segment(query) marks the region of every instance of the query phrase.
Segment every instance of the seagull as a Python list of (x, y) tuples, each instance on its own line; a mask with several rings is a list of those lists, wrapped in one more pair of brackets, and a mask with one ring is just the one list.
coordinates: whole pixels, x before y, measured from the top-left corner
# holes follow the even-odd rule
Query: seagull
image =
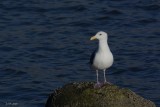
[(112, 52), (111, 52), (109, 47), (108, 44), (107, 39), (108, 41), (108, 36), (106, 32), (102, 31), (99, 31), (96, 35), (91, 37), (90, 40), (93, 40), (97, 39), (99, 40), (99, 44), (97, 49), (93, 52), (90, 58), (90, 62), (91, 68), (94, 68), (92, 69), (96, 70), (97, 82), (94, 87), (97, 88), (95, 87), (100, 87), (103, 85), (99, 82), (98, 77), (98, 71), (101, 70), (104, 72), (104, 83), (110, 83), (108, 82), (107, 82), (105, 74), (106, 70), (107, 69), (112, 66), (114, 58), (113, 60), (113, 57)]

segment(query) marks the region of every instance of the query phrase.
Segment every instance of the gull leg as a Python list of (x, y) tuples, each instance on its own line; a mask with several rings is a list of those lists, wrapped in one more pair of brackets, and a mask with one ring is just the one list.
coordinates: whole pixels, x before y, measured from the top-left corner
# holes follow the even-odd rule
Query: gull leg
[(104, 84), (112, 84), (109, 82), (107, 82), (106, 77), (106, 72), (105, 74), (106, 69), (102, 70), (104, 71)]
[(97, 82), (94, 86), (94, 88), (99, 88), (103, 85), (99, 82), (98, 75), (98, 70), (96, 70)]
[(96, 70), (97, 80), (97, 84), (99, 84), (98, 74), (98, 70)]
[(104, 68), (103, 72), (104, 70), (104, 83), (108, 82), (106, 80), (106, 76), (105, 72), (106, 70)]

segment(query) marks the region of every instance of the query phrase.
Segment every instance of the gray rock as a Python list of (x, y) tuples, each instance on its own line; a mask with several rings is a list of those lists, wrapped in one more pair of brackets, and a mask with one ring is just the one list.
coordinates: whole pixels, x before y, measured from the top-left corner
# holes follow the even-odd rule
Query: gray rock
[(61, 88), (54, 91), (49, 97), (46, 104), (46, 107), (156, 107), (156, 105), (152, 102), (149, 100), (147, 100), (136, 94), (130, 90), (125, 88), (121, 88), (115, 85), (106, 84), (100, 88), (95, 89), (94, 87), (94, 83), (92, 82), (83, 82), (79, 83), (74, 83), (68, 84)]

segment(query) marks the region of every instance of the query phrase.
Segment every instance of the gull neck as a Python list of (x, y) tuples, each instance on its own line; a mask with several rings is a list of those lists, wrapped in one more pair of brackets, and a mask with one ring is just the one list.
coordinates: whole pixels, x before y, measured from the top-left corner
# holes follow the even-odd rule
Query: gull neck
[(99, 49), (97, 50), (102, 51), (110, 51), (107, 40), (105, 39), (101, 40), (99, 40)]

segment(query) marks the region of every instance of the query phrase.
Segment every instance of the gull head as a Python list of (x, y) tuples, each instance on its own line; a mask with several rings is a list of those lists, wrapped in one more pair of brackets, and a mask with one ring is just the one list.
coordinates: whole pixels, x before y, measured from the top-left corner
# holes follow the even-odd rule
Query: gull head
[(96, 35), (91, 37), (90, 40), (96, 40), (94, 39), (102, 40), (106, 40), (108, 36), (106, 32), (102, 31), (99, 31)]

